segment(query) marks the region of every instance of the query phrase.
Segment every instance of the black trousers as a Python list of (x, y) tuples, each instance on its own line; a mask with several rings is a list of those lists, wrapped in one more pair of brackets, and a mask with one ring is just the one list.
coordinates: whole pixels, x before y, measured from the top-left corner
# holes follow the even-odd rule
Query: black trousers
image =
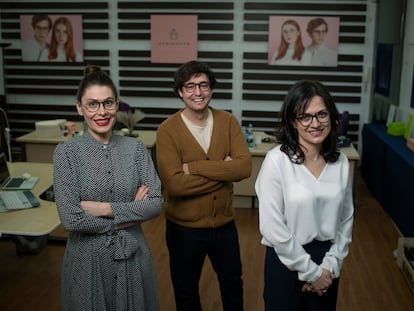
[[(297, 272), (289, 270), (279, 259), (274, 249), (267, 246), (265, 258), (265, 275), (264, 279), (265, 283), (264, 292), (265, 311), (272, 311), (282, 310), (287, 311), (331, 311), (336, 309), (336, 303), (339, 284), (339, 279), (334, 279), (333, 283), (326, 293), (321, 296), (316, 293), (308, 292), (302, 292), (302, 287), (305, 282), (299, 280)], [(305, 250), (311, 255), (312, 260), (318, 264), (322, 262), (324, 256), (331, 246), (331, 242), (314, 241), (304, 246)]]
[(208, 256), (215, 271), (219, 282), (222, 301), (224, 311), (239, 311), (243, 310), (243, 290), (242, 271), (237, 230), (234, 221), (217, 228), (198, 229), (183, 227), (175, 224), (167, 220), (166, 225), (166, 240), (169, 251), (171, 276), (174, 290), (177, 311), (201, 311), (201, 306), (199, 292), (199, 282), (203, 265), (206, 256)]

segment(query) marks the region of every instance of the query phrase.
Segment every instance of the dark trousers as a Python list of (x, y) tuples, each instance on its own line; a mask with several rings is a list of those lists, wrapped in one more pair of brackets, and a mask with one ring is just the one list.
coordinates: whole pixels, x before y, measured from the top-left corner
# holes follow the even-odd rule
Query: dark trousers
[[(302, 292), (302, 287), (304, 282), (299, 280), (297, 271), (290, 271), (279, 259), (274, 249), (267, 246), (265, 258), (265, 284), (264, 293), (265, 311), (272, 311), (282, 310), (287, 311), (330, 311), (336, 309), (336, 303), (339, 284), (339, 279), (334, 279), (331, 286), (321, 297), (317, 293), (309, 292)], [(318, 264), (322, 262), (324, 256), (331, 246), (331, 242), (324, 242), (314, 241), (304, 246), (305, 250), (311, 255), (312, 260)]]
[(208, 256), (215, 271), (219, 282), (222, 301), (224, 311), (234, 311), (243, 310), (243, 290), (242, 271), (237, 230), (234, 221), (217, 228), (197, 229), (189, 228), (177, 225), (167, 220), (166, 225), (166, 240), (169, 251), (171, 276), (174, 290), (177, 311), (181, 311), (185, 310), (194, 311), (202, 310), (200, 301), (199, 290), (199, 282), (204, 261), (206, 256)]

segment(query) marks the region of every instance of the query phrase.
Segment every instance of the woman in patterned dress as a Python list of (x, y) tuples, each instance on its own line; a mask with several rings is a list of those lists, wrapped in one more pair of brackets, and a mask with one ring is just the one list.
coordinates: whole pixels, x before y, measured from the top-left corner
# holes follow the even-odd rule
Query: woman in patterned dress
[(87, 129), (83, 135), (59, 144), (54, 152), (54, 186), (55, 198), (62, 225), (69, 233), (62, 267), (61, 288), (61, 308), (68, 311), (83, 310), (150, 310), (158, 310), (158, 301), (156, 281), (151, 254), (139, 223), (158, 216), (161, 212), (162, 198), (160, 181), (145, 145), (135, 138), (114, 135), (112, 129), (116, 121), (116, 113), (118, 106), (117, 91), (110, 77), (97, 66), (86, 66), (84, 77), (78, 88), (76, 108), (79, 114), (84, 117)]

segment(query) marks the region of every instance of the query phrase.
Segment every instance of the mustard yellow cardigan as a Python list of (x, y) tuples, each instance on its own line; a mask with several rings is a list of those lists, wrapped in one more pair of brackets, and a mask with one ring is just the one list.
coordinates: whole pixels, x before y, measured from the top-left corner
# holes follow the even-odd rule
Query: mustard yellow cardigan
[[(157, 166), (163, 187), (164, 203), (164, 210), (166, 218), (179, 225), (192, 228), (214, 228), (225, 224), (234, 219), (234, 210), (232, 205), (233, 183), (249, 177), (251, 173), (251, 155), (237, 119), (229, 112), (210, 108), (213, 113), (213, 130), (209, 149), (207, 155), (187, 128), (180, 115), (181, 110), (171, 116), (161, 124), (157, 132), (156, 146)], [(184, 174), (183, 163), (188, 163), (190, 174)], [(227, 155), (232, 157), (232, 161), (224, 161)]]

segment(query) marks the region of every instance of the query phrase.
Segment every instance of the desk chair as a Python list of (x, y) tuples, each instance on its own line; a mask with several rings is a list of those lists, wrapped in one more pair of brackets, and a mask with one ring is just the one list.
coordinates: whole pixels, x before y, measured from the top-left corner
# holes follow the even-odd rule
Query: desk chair
[(7, 161), (12, 162), (11, 149), (10, 141), (11, 139), (10, 128), (7, 114), (5, 110), (1, 108), (0, 109), (0, 153), (3, 152), (6, 154)]

